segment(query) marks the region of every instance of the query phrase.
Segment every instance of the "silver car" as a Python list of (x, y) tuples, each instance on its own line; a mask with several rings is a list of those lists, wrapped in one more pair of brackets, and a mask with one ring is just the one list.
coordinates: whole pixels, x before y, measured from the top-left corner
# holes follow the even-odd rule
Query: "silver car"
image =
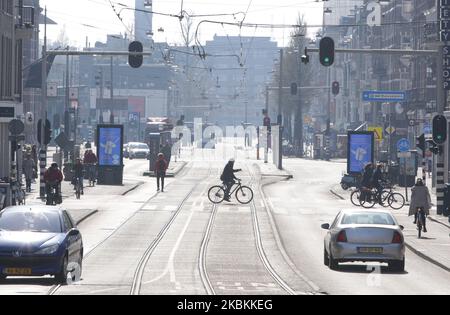
[(354, 262), (375, 262), (388, 263), (390, 270), (397, 272), (403, 272), (405, 269), (405, 245), (403, 229), (389, 211), (377, 210), (366, 211), (356, 210), (347, 210), (339, 213), (332, 225), (328, 224), (322, 225), (322, 228), (328, 231), (324, 243), (324, 264), (333, 270), (339, 269), (339, 263)]

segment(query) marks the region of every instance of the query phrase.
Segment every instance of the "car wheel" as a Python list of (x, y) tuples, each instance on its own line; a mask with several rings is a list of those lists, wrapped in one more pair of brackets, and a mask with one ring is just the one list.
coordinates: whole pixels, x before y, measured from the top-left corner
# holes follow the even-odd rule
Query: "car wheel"
[(405, 270), (405, 258), (402, 259), (404, 260), (398, 261), (393, 261), (389, 262), (389, 268), (391, 271), (398, 272), (404, 272)]
[(338, 260), (334, 259), (330, 250), (329, 259), (329, 268), (332, 270), (338, 270), (339, 268), (339, 264)]
[(347, 190), (350, 188), (347, 184), (343, 183), (341, 183), (341, 185), (342, 189), (346, 191)]
[(68, 265), (68, 258), (67, 254), (66, 254), (63, 260), (60, 271), (55, 277), (57, 282), (62, 285), (68, 284), (67, 283), (67, 277), (68, 273), (67, 269)]
[(324, 249), (324, 265), (328, 267), (330, 264), (329, 256), (325, 248)]

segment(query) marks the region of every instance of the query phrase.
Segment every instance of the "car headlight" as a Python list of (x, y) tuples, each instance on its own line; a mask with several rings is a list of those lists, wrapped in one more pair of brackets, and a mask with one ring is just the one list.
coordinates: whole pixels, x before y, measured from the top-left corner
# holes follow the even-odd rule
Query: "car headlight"
[(59, 248), (59, 244), (56, 244), (51, 246), (43, 248), (36, 252), (36, 254), (41, 255), (51, 255), (57, 252)]

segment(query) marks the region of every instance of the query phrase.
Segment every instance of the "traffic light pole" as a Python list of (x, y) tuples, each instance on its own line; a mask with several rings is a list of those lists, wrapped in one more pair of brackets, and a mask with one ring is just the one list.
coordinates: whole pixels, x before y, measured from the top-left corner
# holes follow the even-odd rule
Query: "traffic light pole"
[(44, 36), (44, 40), (42, 56), (43, 56), (42, 69), (42, 77), (41, 94), (42, 98), (41, 117), (41, 136), (40, 143), (41, 143), (39, 155), (40, 169), (40, 198), (45, 200), (46, 190), (46, 186), (45, 182), (44, 175), (46, 171), (47, 163), (47, 146), (45, 143), (45, 127), (47, 119), (47, 67), (48, 69), (47, 61), (48, 63), (47, 56), (48, 58), (47, 49), (47, 8), (45, 8), (45, 15)]

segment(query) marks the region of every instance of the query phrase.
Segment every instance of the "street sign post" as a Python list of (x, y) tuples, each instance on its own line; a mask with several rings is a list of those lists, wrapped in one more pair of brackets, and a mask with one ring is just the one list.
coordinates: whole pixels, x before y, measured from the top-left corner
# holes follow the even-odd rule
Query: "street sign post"
[(404, 152), (409, 152), (410, 148), (411, 148), (410, 141), (408, 139), (404, 138), (398, 141), (397, 146), (398, 151), (403, 153)]
[(364, 91), (362, 97), (363, 101), (368, 102), (380, 102), (384, 103), (391, 102), (403, 102), (407, 101), (406, 92), (400, 91)]

